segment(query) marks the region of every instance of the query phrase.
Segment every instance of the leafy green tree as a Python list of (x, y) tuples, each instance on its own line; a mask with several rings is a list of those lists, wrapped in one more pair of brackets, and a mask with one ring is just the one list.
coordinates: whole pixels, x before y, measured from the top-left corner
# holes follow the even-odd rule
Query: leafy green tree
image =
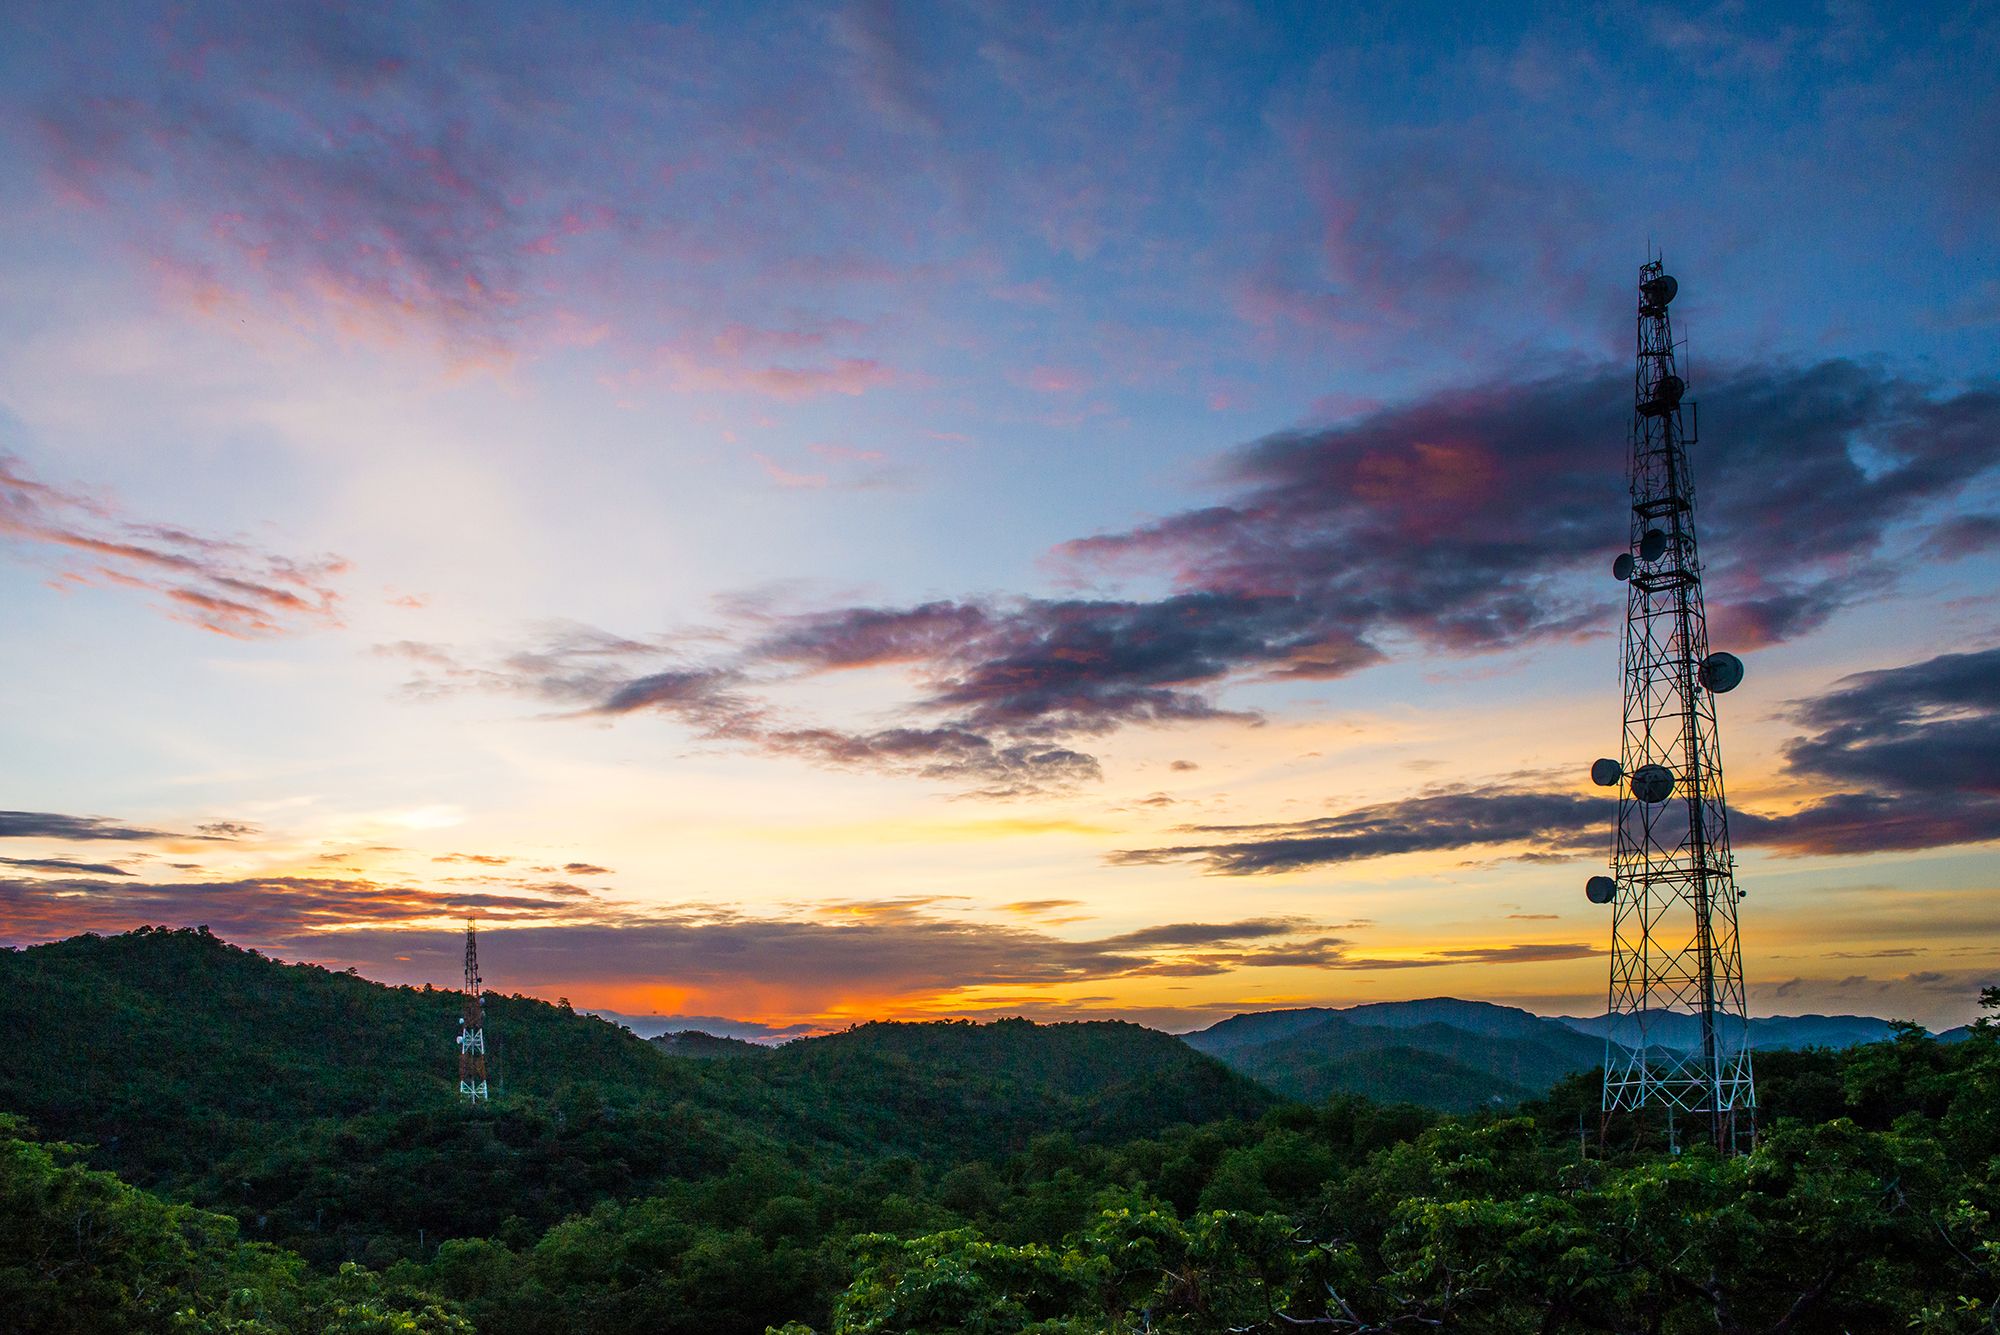
[(0, 1310), (12, 1335), (171, 1332), (175, 1335), (470, 1335), (471, 1325), (421, 1294), (395, 1290), (359, 1266), (344, 1266), (333, 1276), (313, 1274), (299, 1256), (239, 1240), (234, 1219), (155, 1198), (104, 1173), (62, 1160), (75, 1154), (74, 1147), (41, 1145), (21, 1138), (19, 1120), (0, 1117)]

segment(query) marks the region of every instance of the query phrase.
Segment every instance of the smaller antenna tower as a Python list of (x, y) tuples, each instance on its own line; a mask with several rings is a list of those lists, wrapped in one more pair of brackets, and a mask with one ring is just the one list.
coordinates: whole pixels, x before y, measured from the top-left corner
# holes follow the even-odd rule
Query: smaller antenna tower
[(468, 1102), (475, 1104), (489, 1100), (486, 1064), (486, 1047), (483, 1029), (482, 983), (477, 962), (476, 928), (469, 920), (466, 931), (465, 958), (465, 1004), (457, 1042), (459, 1050), (459, 1095)]

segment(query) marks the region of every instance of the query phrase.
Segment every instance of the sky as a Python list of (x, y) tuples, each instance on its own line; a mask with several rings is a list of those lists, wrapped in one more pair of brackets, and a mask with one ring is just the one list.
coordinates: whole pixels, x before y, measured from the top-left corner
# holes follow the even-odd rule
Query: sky
[(1608, 861), (1614, 802), (1587, 780), (1591, 759), (1617, 753), (1626, 463), (1638, 267), (1655, 247), (1677, 279), (1712, 636), (1749, 666), (1720, 712), (1752, 1013), (1863, 1013), (1962, 1024), (2000, 958), (2000, 16), (1985, 5), (1011, 5), (21, 4), (0, 52), (0, 673), (0, 943), (172, 924), (393, 982), (453, 984), (471, 918), (489, 986), (627, 1015), (722, 1016), (792, 1034), (886, 1016), (1118, 1017), (1185, 1031), (1242, 1010), (1457, 995), (1576, 1015), (1604, 1009), (1609, 919), (1581, 889)]

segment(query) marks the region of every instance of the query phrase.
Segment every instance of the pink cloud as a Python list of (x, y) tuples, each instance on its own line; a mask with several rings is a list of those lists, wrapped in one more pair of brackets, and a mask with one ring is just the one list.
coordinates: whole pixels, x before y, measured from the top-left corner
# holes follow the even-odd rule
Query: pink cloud
[(176, 527), (131, 520), (107, 501), (60, 489), (29, 476), (18, 460), (0, 454), (0, 538), (22, 544), (58, 566), (56, 588), (103, 585), (149, 591), (163, 597), (168, 616), (232, 638), (249, 638), (284, 633), (304, 624), (337, 625), (339, 594), (331, 582), (348, 569), (344, 559), (330, 556), (303, 561), (260, 550), (237, 540), (209, 537)]
[(817, 442), (807, 445), (810, 451), (833, 462), (878, 463), (885, 461), (885, 455), (879, 450), (861, 449), (833, 442)]
[(1043, 394), (1069, 394), (1081, 392), (1090, 386), (1092, 380), (1078, 368), (1050, 365), (1043, 365), (1031, 368), (1017, 377), (1017, 381), (1026, 387)]
[(796, 472), (787, 469), (762, 453), (757, 453), (753, 456), (767, 476), (778, 486), (789, 489), (825, 489), (829, 484), (829, 477), (825, 474), (812, 474)]
[(666, 358), (678, 388), (685, 390), (712, 390), (756, 394), (783, 400), (800, 400), (826, 395), (858, 396), (871, 390), (896, 385), (903, 377), (893, 369), (869, 358), (844, 358), (818, 366), (773, 366), (753, 367), (704, 364), (674, 353)]

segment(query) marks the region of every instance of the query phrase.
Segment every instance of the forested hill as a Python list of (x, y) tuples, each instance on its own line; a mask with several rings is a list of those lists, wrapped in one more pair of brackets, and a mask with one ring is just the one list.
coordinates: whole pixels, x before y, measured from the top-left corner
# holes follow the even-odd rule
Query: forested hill
[[(702, 1178), (749, 1154), (862, 1163), (899, 1155), (937, 1161), (1004, 1155), (1053, 1130), (1110, 1143), (1157, 1133), (1172, 1124), (1260, 1114), (1275, 1097), (1169, 1036), (1128, 1024), (871, 1024), (741, 1061), (688, 1060), (605, 1021), (527, 998), (489, 995), (487, 1028), (496, 1094), (493, 1109), (469, 1118), (457, 1102), (454, 1037), (462, 998), (457, 992), (391, 987), (314, 966), (280, 963), (198, 931), (143, 930), (0, 952), (0, 1030), (9, 1037), (9, 1060), (0, 1065), (0, 1111), (24, 1115), (46, 1134), (94, 1144), (93, 1163), (264, 1221), (266, 1233), (327, 1259), (354, 1250), (359, 1238), (495, 1232), (513, 1217), (529, 1228), (672, 1179)], [(412, 1179), (428, 1204), (413, 1218), (407, 1202)]]
[(1289, 1097), (1313, 1101), (1338, 1093), (1356, 1093), (1387, 1101), (1405, 1101), (1449, 1111), (1514, 1104), (1547, 1092), (1561, 1077), (1601, 1066), (1605, 1043), (1562, 1024), (1511, 1007), (1441, 998), (1338, 1009), (1313, 1008), (1242, 1014), (1185, 1037), (1185, 1041)]

